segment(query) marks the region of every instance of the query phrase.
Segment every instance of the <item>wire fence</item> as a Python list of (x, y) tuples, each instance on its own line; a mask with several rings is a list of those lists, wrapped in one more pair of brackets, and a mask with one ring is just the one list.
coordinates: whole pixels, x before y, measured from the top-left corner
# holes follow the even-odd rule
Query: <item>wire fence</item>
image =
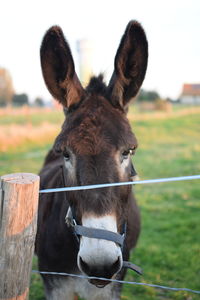
[(114, 187), (128, 185), (133, 185), (152, 184), (156, 183), (175, 182), (180, 181), (195, 180), (200, 179), (200, 175), (192, 175), (190, 176), (172, 177), (168, 178), (164, 178), (147, 180), (132, 181), (128, 182), (109, 183), (92, 185), (81, 186), (67, 187), (57, 188), (47, 189), (43, 189), (38, 192), (41, 193), (50, 193), (55, 192), (72, 191), (76, 191), (93, 189), (97, 189), (110, 187)]
[[(158, 183), (175, 182), (180, 181), (195, 180), (200, 179), (200, 175), (193, 175), (189, 176), (174, 177), (155, 179), (147, 180), (143, 180), (128, 182), (110, 183), (104, 184), (100, 184), (83, 186), (65, 187), (61, 188), (43, 189), (38, 192), (40, 193), (49, 193), (56, 192), (71, 191), (75, 191), (104, 188), (128, 185), (151, 184)], [(111, 279), (100, 277), (92, 277), (84, 275), (58, 272), (48, 272), (44, 271), (32, 270), (33, 273), (37, 273), (49, 275), (66, 276), (74, 277), (84, 279), (96, 279), (104, 281), (108, 281), (118, 283), (127, 284), (157, 288), (166, 290), (175, 291), (182, 291), (194, 293), (200, 295), (200, 290), (195, 290), (187, 288), (179, 288), (153, 284), (139, 282), (127, 281), (123, 280)]]
[(193, 293), (198, 294), (200, 294), (200, 291), (187, 288), (178, 288), (165, 286), (154, 284), (144, 283), (140, 282), (136, 282), (121, 280), (113, 279), (109, 279), (102, 277), (92, 277), (78, 274), (64, 273), (40, 271), (36, 270), (32, 270), (33, 273), (38, 273), (46, 275), (53, 275), (62, 276), (66, 276), (84, 279), (96, 279), (104, 281), (108, 281), (116, 283), (127, 284), (142, 286), (152, 287), (154, 288), (158, 288), (166, 290), (177, 291), (184, 291)]

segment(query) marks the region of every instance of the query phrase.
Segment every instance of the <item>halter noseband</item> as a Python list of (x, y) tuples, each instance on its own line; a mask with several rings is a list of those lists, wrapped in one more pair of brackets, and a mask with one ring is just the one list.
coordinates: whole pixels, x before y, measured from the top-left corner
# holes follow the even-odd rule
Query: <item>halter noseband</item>
[[(107, 230), (95, 228), (92, 228), (80, 225), (77, 225), (73, 211), (73, 209), (69, 206), (65, 219), (67, 225), (72, 231), (75, 236), (78, 243), (79, 245), (80, 241), (79, 235), (80, 236), (84, 236), (90, 238), (102, 239), (105, 240), (114, 242), (120, 246), (122, 251), (126, 234), (126, 224), (125, 222), (123, 226), (123, 230), (122, 234), (121, 234)], [(123, 261), (123, 267), (125, 268), (129, 268), (142, 276), (142, 272), (141, 268), (136, 265), (132, 263), (127, 261)], [(67, 186), (67, 182), (66, 177), (64, 170), (65, 167), (62, 164), (61, 169), (62, 167), (62, 172), (64, 184), (65, 188)], [(65, 193), (65, 198), (67, 198), (66, 195)]]
[(69, 206), (67, 214), (65, 220), (67, 225), (72, 228), (73, 232), (77, 237), (78, 241), (79, 240), (78, 236), (83, 236), (91, 238), (102, 239), (114, 242), (120, 246), (122, 249), (123, 247), (125, 236), (125, 232), (122, 234), (120, 234), (107, 230), (95, 228), (92, 228), (80, 225), (77, 225), (77, 223), (73, 215), (71, 207)]

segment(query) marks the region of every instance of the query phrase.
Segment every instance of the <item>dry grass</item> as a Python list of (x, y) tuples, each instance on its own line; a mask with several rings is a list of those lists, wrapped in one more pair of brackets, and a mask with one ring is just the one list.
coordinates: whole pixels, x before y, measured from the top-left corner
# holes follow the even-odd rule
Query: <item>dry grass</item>
[(59, 125), (51, 124), (47, 122), (44, 122), (38, 126), (34, 126), (30, 123), (25, 125), (12, 124), (8, 125), (1, 125), (0, 128), (0, 151), (3, 152), (14, 149), (28, 143), (44, 144), (49, 142), (53, 140), (58, 133), (60, 128), (60, 126)]
[(46, 107), (42, 108), (38, 107), (33, 107), (25, 106), (17, 108), (9, 106), (8, 107), (2, 108), (0, 108), (0, 117), (3, 116), (25, 116), (34, 114), (38, 113), (38, 114), (42, 112), (42, 113), (46, 113), (50, 112), (54, 109), (55, 110), (62, 110), (62, 109), (61, 105), (60, 107), (55, 109), (56, 108), (51, 109), (53, 108)]
[(157, 111), (144, 113), (140, 113), (134, 112), (134, 109), (129, 111), (128, 116), (129, 120), (133, 121), (134, 120), (142, 121), (146, 120), (161, 119), (165, 119), (176, 118), (189, 115), (200, 114), (200, 107), (188, 107), (177, 111), (163, 112)]

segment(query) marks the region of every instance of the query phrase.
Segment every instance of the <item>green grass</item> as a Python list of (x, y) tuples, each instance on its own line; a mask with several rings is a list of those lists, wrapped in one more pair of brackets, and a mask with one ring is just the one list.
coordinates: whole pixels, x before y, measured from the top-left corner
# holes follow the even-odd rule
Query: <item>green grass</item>
[(48, 150), (49, 150), (51, 146), (52, 145), (48, 144), (43, 146), (38, 147), (34, 145), (31, 147), (27, 145), (26, 147), (22, 147), (22, 148), (15, 152), (0, 153), (0, 170), (1, 174), (0, 175), (19, 172), (27, 172), (38, 173), (42, 165), (42, 162)]
[[(135, 192), (141, 209), (142, 219), (142, 230), (139, 243), (131, 259), (144, 269), (144, 275), (139, 279), (141, 282), (153, 283), (175, 287), (185, 287), (200, 290), (200, 284), (199, 280), (200, 272), (200, 237), (199, 233), (200, 227), (200, 203), (199, 199), (200, 193), (200, 186), (199, 181), (189, 181), (187, 182), (181, 182), (149, 185), (136, 187)], [(140, 121), (133, 125), (139, 140), (140, 147), (133, 161), (141, 178), (156, 178), (200, 174), (200, 142), (199, 138), (200, 128), (200, 115), (189, 115), (175, 119)], [(135, 298), (138, 299), (199, 299), (199, 296), (184, 292), (172, 292), (143, 287), (135, 287), (124, 285), (124, 295), (129, 299)], [(139, 280), (129, 271), (127, 279), (132, 280)]]
[[(185, 287), (200, 290), (200, 181), (193, 181), (137, 186), (134, 189), (141, 210), (142, 222), (142, 230), (137, 248), (131, 256), (131, 260), (143, 268), (144, 274), (140, 277), (129, 271), (126, 280), (159, 284), (174, 287)], [(200, 174), (200, 115), (191, 114), (177, 118), (136, 121), (131, 124), (139, 142), (140, 147), (132, 160), (141, 179), (145, 179)], [(28, 145), (11, 153), (0, 153), (0, 174), (23, 171), (37, 173), (41, 166), (46, 152), (51, 144), (43, 145)], [(124, 285), (122, 299), (152, 300), (157, 299), (180, 299), (191, 300), (200, 299), (200, 296), (186, 292), (173, 292), (146, 287), (128, 285)], [(43, 289), (40, 277), (34, 273), (31, 280), (30, 300), (44, 300)], [(34, 258), (33, 268), (37, 267), (36, 257)], [(60, 122), (62, 116), (57, 116), (56, 122)], [(33, 122), (42, 122), (43, 115), (39, 120)]]

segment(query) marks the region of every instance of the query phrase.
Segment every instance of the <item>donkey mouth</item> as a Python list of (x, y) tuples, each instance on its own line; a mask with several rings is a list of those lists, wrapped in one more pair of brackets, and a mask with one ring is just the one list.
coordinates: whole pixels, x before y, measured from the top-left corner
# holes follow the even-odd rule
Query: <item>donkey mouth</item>
[(108, 283), (109, 285), (110, 281), (95, 279), (90, 279), (89, 282), (99, 288), (104, 288)]

